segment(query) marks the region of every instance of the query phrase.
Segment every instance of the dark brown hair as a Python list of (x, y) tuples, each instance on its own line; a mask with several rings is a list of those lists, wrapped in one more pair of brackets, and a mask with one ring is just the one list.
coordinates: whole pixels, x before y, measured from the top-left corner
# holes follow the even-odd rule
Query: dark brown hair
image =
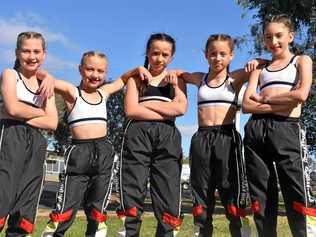
[(154, 33), (156, 34), (152, 34), (148, 40), (146, 46), (146, 53), (145, 58), (144, 67), (148, 69), (149, 65), (148, 59), (147, 55), (150, 49), (153, 42), (157, 40), (169, 42), (172, 46), (172, 54), (173, 56), (176, 50), (176, 44), (174, 39), (169, 35), (165, 33)]

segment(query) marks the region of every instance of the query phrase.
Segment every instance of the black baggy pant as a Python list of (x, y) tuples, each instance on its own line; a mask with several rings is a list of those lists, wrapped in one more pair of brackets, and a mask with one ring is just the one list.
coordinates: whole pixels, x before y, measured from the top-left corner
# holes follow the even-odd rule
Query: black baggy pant
[(241, 228), (242, 226), (241, 217), (245, 215), (244, 210), (248, 203), (248, 188), (244, 163), (242, 156), (242, 144), (240, 135), (235, 129), (233, 124), (215, 126), (201, 127), (192, 137), (190, 150), (191, 172), (191, 182), (193, 198), (193, 209), (194, 223), (198, 230), (196, 234), (201, 237), (207, 237), (212, 236), (213, 228), (212, 220), (212, 215), (214, 211), (215, 201), (215, 189), (218, 189), (218, 193), (225, 210), (226, 216), (229, 221), (229, 228), (232, 236), (241, 236)]
[(74, 221), (77, 211), (82, 203), (88, 222), (86, 232), (86, 236), (94, 236), (99, 226), (99, 224), (106, 221), (106, 208), (108, 204), (111, 191), (111, 183), (113, 179), (113, 162), (115, 153), (113, 148), (106, 138), (100, 138), (98, 139), (72, 140), (72, 144), (67, 149), (65, 153), (65, 168), (64, 172), (60, 174), (60, 180), (59, 187), (56, 199), (56, 206), (50, 215), (51, 222), (55, 223), (57, 227), (53, 235), (55, 237), (65, 236), (64, 234)]
[(121, 161), (120, 177), (121, 199), (121, 206), (123, 214), (125, 217), (125, 231), (124, 235), (129, 237), (140, 235), (141, 218), (144, 208), (144, 202), (146, 195), (148, 178), (150, 182), (150, 190), (153, 208), (155, 216), (158, 221), (156, 233), (156, 237), (161, 237), (174, 236), (174, 231), (181, 226), (180, 211), (180, 206), (181, 194), (180, 181), (182, 154), (180, 133), (172, 121), (129, 121), (125, 131)]
[(244, 146), (248, 179), (254, 217), (259, 237), (270, 237), (277, 236), (276, 228), (277, 226), (278, 201), (278, 180), (283, 195), (288, 221), (293, 236), (297, 237), (302, 236), (307, 236), (306, 221), (306, 216), (312, 213), (316, 214), (316, 209), (312, 207), (315, 202), (310, 192), (309, 175), (307, 161), (307, 153), (304, 147), (305, 140), (297, 118), (290, 118), (274, 115), (253, 115), (247, 123), (245, 127), (245, 131)]
[(0, 123), (0, 207), (0, 230), (4, 227), (7, 216), (9, 214), (8, 223), (8, 227), (6, 231), (6, 236), (25, 236), (32, 233), (35, 221), (41, 192), (43, 185), (44, 163), (46, 155), (46, 150), (47, 144), (45, 139), (42, 135), (39, 130), (22, 122), (13, 120), (1, 120)]

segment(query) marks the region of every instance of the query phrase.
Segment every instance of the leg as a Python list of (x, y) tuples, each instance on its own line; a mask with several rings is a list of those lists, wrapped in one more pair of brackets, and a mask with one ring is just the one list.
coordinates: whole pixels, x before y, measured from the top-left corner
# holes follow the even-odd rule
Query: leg
[(85, 200), (84, 207), (87, 218), (88, 224), (87, 223), (86, 237), (93, 236), (105, 237), (107, 232), (107, 228), (105, 223), (107, 218), (106, 213), (106, 208), (108, 204), (111, 192), (113, 176), (113, 162), (115, 153), (112, 147), (108, 142), (104, 141), (96, 142), (95, 153), (97, 156), (97, 160), (96, 175), (92, 176), (89, 183), (89, 187), (87, 191)]
[(244, 208), (246, 208), (248, 201), (248, 186), (246, 182), (244, 162), (242, 161), (241, 146), (241, 139), (239, 133), (234, 128), (222, 127), (223, 131), (219, 131), (216, 135), (216, 139), (214, 143), (215, 166), (214, 170), (215, 170), (217, 186), (218, 187), (221, 200), (226, 212), (226, 216), (229, 221), (229, 227), (231, 236), (236, 237), (241, 237), (243, 234), (242, 223), (242, 219), (245, 215)]
[(212, 236), (213, 229), (212, 218), (213, 213), (215, 204), (215, 199), (214, 195), (216, 184), (214, 173), (214, 167), (215, 166), (211, 165), (212, 161), (212, 143), (214, 139), (214, 134), (210, 131), (198, 129), (200, 130), (193, 135), (191, 142), (190, 152), (191, 166), (191, 170), (190, 177), (193, 199), (193, 213), (195, 229), (195, 234), (200, 237), (207, 236)]
[(245, 156), (246, 169), (252, 208), (254, 212), (254, 217), (259, 237), (272, 236), (270, 237), (276, 236), (278, 192), (277, 189), (276, 177), (272, 159), (273, 155), (269, 153), (269, 148), (266, 144), (265, 140), (266, 128), (265, 119), (259, 119), (257, 120), (249, 120), (245, 128), (244, 148)]
[(141, 216), (143, 212), (143, 207), (147, 189), (147, 182), (149, 173), (150, 155), (152, 152), (150, 139), (147, 134), (148, 128), (145, 123), (137, 122), (132, 122), (125, 133), (123, 144), (123, 149), (121, 159), (120, 174), (121, 206), (123, 214), (121, 215), (124, 220), (124, 229), (118, 233), (121, 236), (139, 236), (141, 224)]
[[(1, 129), (0, 146), (0, 183), (1, 187), (0, 192), (0, 233), (3, 228), (5, 224), (7, 216), (10, 212), (15, 206), (16, 198), (20, 184), (22, 175), (24, 170), (24, 165), (25, 161), (30, 155), (30, 149), (26, 150), (25, 148), (28, 147), (28, 137), (26, 140), (25, 125), (20, 123), (12, 121), (12, 122), (0, 122)], [(17, 149), (18, 146), (21, 149)]]
[(163, 139), (159, 139), (160, 143), (156, 146), (156, 150), (150, 170), (150, 186), (153, 208), (155, 216), (158, 222), (155, 236), (160, 237), (171, 237), (176, 235), (176, 233), (180, 228), (182, 222), (180, 206), (181, 198), (181, 187), (180, 183), (181, 175), (181, 158), (182, 160), (181, 141), (179, 131), (174, 127), (164, 124), (162, 125), (163, 131)]
[[(67, 229), (70, 227), (74, 220), (77, 212), (84, 197), (88, 184), (89, 178), (88, 176), (79, 174), (74, 172), (76, 169), (83, 171), (83, 166), (89, 167), (89, 160), (84, 151), (88, 152), (88, 149), (79, 149), (83, 147), (72, 145), (67, 150), (65, 154), (65, 170), (60, 175), (59, 187), (57, 192), (55, 208), (50, 215), (50, 220), (47, 226), (42, 235), (44, 237), (59, 237), (63, 236)], [(80, 155), (84, 155), (83, 157)]]
[(26, 234), (31, 234), (33, 231), (35, 221), (41, 192), (43, 186), (44, 168), (44, 162), (46, 155), (46, 141), (39, 131), (35, 129), (27, 127), (28, 139), (29, 144), (25, 152), (25, 156), (23, 172), (19, 177), (20, 182), (19, 183), (16, 195), (16, 200), (14, 206), (10, 211), (10, 216), (8, 220), (7, 236), (23, 236)]
[(287, 122), (277, 123), (278, 128), (271, 139), (275, 142), (276, 153), (278, 154), (277, 165), (277, 169), (281, 188), (285, 204), (287, 216), (291, 231), (293, 236), (298, 237), (312, 236), (316, 235), (315, 231), (309, 234), (306, 232), (309, 227), (306, 219), (310, 216), (314, 216), (316, 212), (315, 205), (315, 200), (311, 194), (308, 183), (308, 176), (309, 174), (307, 164), (307, 154), (302, 149), (304, 145), (304, 137), (300, 131), (298, 123)]

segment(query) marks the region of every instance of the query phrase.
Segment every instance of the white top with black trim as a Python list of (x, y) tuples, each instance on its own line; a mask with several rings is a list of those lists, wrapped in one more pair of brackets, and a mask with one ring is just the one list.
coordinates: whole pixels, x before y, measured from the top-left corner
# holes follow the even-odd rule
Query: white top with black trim
[[(21, 75), (18, 71), (14, 70), (16, 73), (16, 81), (17, 79), (16, 88), (16, 92), (17, 98), (19, 101), (31, 106), (35, 107), (40, 108), (43, 106), (43, 100), (41, 96), (27, 87), (27, 86), (23, 80)], [(4, 114), (2, 108), (0, 112), (1, 116), (0, 115), (1, 118), (5, 118), (8, 117)], [(1, 96), (0, 101), (1, 107), (3, 107), (3, 100)]]
[(262, 69), (261, 74), (260, 72), (259, 82), (260, 90), (262, 90), (269, 87), (283, 87), (291, 89), (298, 83), (298, 75), (296, 65), (296, 63), (298, 56), (293, 56), (288, 64), (288, 65), (281, 69), (277, 70), (272, 70), (268, 69), (268, 65)]
[(140, 98), (139, 96), (139, 102), (149, 101), (153, 101), (154, 100), (158, 101), (171, 102), (174, 97), (174, 92), (172, 87), (171, 84), (167, 84), (164, 86), (153, 86), (149, 84), (146, 87), (144, 90), (143, 94)]
[(73, 127), (91, 123), (105, 124), (106, 126), (107, 118), (107, 109), (106, 104), (108, 96), (104, 97), (102, 96), (101, 92), (97, 90), (97, 91), (101, 98), (99, 102), (94, 104), (87, 101), (83, 98), (79, 87), (77, 87), (76, 94), (76, 99), (74, 105), (72, 109), (69, 113), (67, 117), (67, 122), (70, 128)]
[(226, 79), (224, 81), (221, 85), (215, 87), (208, 85), (207, 78), (208, 78), (208, 74), (207, 72), (202, 80), (199, 88), (197, 93), (198, 101), (198, 107), (215, 106), (232, 106), (237, 107), (237, 96), (232, 84), (233, 79), (231, 78), (227, 75)]

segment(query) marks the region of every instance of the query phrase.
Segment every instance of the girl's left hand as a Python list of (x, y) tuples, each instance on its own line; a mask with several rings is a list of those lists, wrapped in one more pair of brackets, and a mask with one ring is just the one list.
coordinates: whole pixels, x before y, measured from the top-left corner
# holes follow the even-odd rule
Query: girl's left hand
[(171, 71), (173, 70), (169, 71), (168, 70), (166, 77), (165, 76), (164, 81), (167, 81), (165, 82), (172, 84), (170, 85), (177, 86), (178, 84), (178, 80), (177, 71)]
[(37, 78), (41, 81), (41, 83), (37, 91), (38, 94), (45, 99), (51, 98), (54, 94), (54, 79), (47, 71), (40, 69), (36, 74)]
[(244, 67), (245, 72), (249, 73), (257, 69), (257, 67), (265, 64), (268, 62), (267, 60), (259, 58), (254, 58), (256, 59), (253, 59), (247, 62), (245, 66)]
[(250, 100), (251, 99), (255, 101), (260, 103), (267, 104), (269, 103), (269, 99), (268, 96), (263, 96), (256, 94), (254, 94), (250, 96)]

